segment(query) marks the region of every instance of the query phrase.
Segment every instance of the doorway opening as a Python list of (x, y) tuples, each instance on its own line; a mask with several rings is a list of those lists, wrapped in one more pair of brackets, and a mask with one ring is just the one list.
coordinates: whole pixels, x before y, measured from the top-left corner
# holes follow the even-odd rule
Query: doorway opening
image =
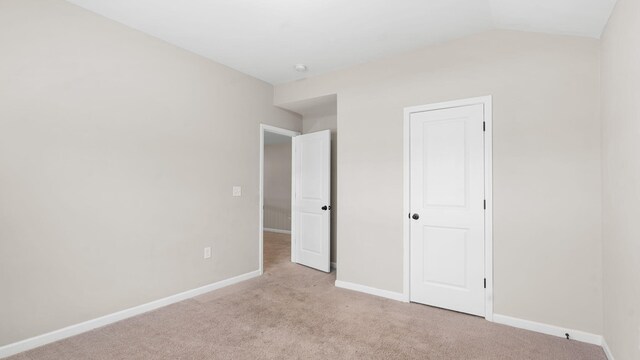
[(259, 239), (259, 263), (261, 275), (265, 269), (265, 258), (268, 266), (280, 263), (291, 258), (292, 203), (293, 195), (292, 185), (293, 181), (292, 164), (292, 138), (301, 134), (298, 132), (267, 125), (260, 125), (260, 154)]
[[(301, 138), (314, 136), (321, 132), (330, 132), (330, 138), (330, 169), (330, 177), (329, 181), (330, 199), (323, 199), (322, 204), (300, 203), (300, 207), (308, 205), (309, 210), (317, 210), (317, 205), (326, 205), (329, 210), (319, 214), (307, 214), (296, 218), (295, 212), (293, 220), (300, 219), (298, 228), (294, 225), (294, 235), (292, 240), (298, 245), (298, 250), (301, 251), (305, 248), (322, 254), (325, 243), (325, 237), (313, 239), (309, 234), (317, 234), (318, 230), (310, 230), (319, 226), (313, 226), (313, 218), (318, 219), (320, 214), (328, 214), (330, 219), (326, 219), (326, 224), (318, 227), (329, 226), (329, 268), (325, 267), (323, 258), (318, 264), (310, 259), (306, 259), (305, 254), (292, 254), (292, 262), (300, 263), (322, 271), (337, 271), (338, 263), (338, 214), (339, 210), (338, 195), (338, 120), (337, 112), (338, 106), (337, 93), (297, 100), (292, 102), (276, 104), (277, 106), (299, 114), (302, 118), (302, 136), (298, 140), (298, 150), (305, 146), (308, 150), (307, 154), (316, 151), (324, 153), (326, 149), (321, 149), (312, 144), (308, 143)], [(321, 188), (317, 186), (316, 191), (311, 191), (306, 194), (313, 198), (320, 198)], [(320, 171), (312, 178), (318, 178), (319, 173), (324, 175), (325, 170), (316, 168), (316, 169), (306, 169), (312, 172)], [(306, 186), (300, 187), (301, 197), (307, 196), (302, 193), (311, 190)], [(317, 163), (320, 157), (314, 159), (307, 159), (303, 163), (313, 162)], [(298, 231), (300, 243), (296, 243), (295, 229)], [(299, 175), (304, 177), (307, 172), (300, 168), (301, 172)], [(321, 184), (317, 182), (314, 186)], [(311, 231), (304, 231), (305, 228)]]
[[(272, 246), (280, 249), (277, 256), (284, 259), (287, 250), (282, 243), (285, 238), (290, 241), (290, 262), (328, 273), (336, 269), (336, 217), (337, 205), (336, 192), (337, 172), (336, 167), (337, 161), (337, 98), (335, 94), (278, 105), (280, 107), (299, 114), (302, 119), (302, 134), (292, 131), (261, 124), (260, 163), (260, 227), (260, 271), (264, 273), (265, 263), (265, 254), (272, 256), (271, 250), (265, 247), (265, 240)], [(290, 182), (286, 181), (291, 188), (290, 210), (282, 212), (283, 205), (282, 196), (274, 203), (274, 198), (269, 194), (270, 178), (273, 173), (268, 168), (271, 161), (268, 157), (270, 149), (264, 150), (271, 143), (284, 143), (290, 143)], [(281, 186), (285, 181), (281, 179), (283, 171), (279, 170), (274, 178), (280, 178), (275, 182)], [(273, 243), (276, 238), (281, 238), (280, 243)], [(271, 140), (279, 136), (280, 140)], [(288, 165), (284, 172), (289, 172)], [(280, 164), (279, 169), (286, 167)], [(280, 153), (286, 151), (280, 148)]]

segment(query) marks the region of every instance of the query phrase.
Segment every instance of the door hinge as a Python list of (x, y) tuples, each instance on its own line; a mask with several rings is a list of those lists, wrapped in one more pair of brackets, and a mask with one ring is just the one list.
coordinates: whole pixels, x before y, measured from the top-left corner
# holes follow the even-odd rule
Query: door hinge
[(486, 131), (486, 122), (483, 121), (483, 131)]
[(486, 278), (484, 278), (484, 287), (486, 290), (487, 285)]
[(483, 206), (486, 211), (486, 200), (484, 200), (484, 205)]

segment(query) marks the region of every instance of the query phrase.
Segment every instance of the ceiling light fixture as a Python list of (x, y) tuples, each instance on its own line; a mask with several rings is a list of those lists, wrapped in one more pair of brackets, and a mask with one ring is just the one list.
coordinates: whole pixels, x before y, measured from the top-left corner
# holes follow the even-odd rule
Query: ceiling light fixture
[(297, 72), (306, 72), (307, 70), (308, 69), (306, 65), (302, 64), (296, 64), (294, 67)]

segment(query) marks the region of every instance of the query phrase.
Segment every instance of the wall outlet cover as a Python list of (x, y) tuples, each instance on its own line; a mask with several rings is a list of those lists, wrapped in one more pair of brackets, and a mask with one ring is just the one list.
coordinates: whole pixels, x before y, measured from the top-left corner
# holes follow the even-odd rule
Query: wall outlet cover
[(233, 190), (232, 193), (234, 197), (238, 197), (242, 195), (242, 191), (240, 186), (233, 186)]

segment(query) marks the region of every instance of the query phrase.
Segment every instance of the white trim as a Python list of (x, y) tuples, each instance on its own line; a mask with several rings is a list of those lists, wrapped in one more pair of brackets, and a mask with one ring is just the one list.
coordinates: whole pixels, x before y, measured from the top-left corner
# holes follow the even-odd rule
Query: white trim
[(296, 179), (296, 171), (297, 171), (295, 158), (296, 154), (296, 142), (294, 138), (292, 138), (292, 144), (291, 163), (292, 161), (291, 170), (291, 227), (291, 248), (290, 252), (291, 262), (297, 263), (296, 250), (295, 252), (297, 238), (296, 236), (297, 232), (296, 228), (297, 218), (295, 208), (296, 210), (296, 194), (295, 192), (297, 184)]
[(217, 282), (147, 303), (77, 324), (17, 342), (0, 347), (0, 359), (13, 355), (60, 340), (73, 336), (141, 314), (175, 303), (218, 289), (260, 276), (260, 271), (256, 270), (251, 272)]
[(291, 234), (291, 231), (289, 230), (285, 230), (269, 228), (264, 228), (262, 229), (266, 232), (278, 233), (285, 234)]
[(411, 212), (410, 205), (410, 117), (412, 113), (466, 106), (480, 104), (484, 105), (485, 137), (484, 149), (485, 173), (485, 195), (487, 203), (485, 214), (485, 275), (487, 283), (485, 291), (485, 319), (492, 322), (493, 316), (493, 249), (492, 214), (493, 210), (492, 191), (492, 95), (474, 98), (458, 100), (427, 105), (408, 107), (404, 109), (404, 139), (403, 160), (404, 184), (403, 194), (404, 198), (403, 224), (403, 241), (404, 251), (403, 260), (404, 264), (403, 273), (403, 301), (410, 302), (410, 221), (407, 215)]
[[(287, 136), (292, 138), (301, 134), (300, 132), (285, 129), (263, 124), (260, 124), (260, 139), (259, 162), (259, 232), (258, 236), (259, 242), (259, 270), (260, 274), (263, 274), (264, 262), (264, 256), (263, 252), (264, 244), (263, 231), (265, 231), (264, 226), (264, 133), (269, 132)], [(293, 204), (293, 188), (294, 183), (292, 182), (292, 204)], [(294, 224), (293, 213), (292, 215), (292, 233)], [(293, 173), (293, 167), (292, 170), (292, 181), (294, 180)], [(292, 250), (293, 248), (293, 235), (292, 237)]]
[(358, 284), (337, 280), (336, 279), (335, 284), (336, 287), (355, 291), (377, 296), (394, 300), (399, 301), (404, 301), (404, 294), (402, 293), (389, 291)]
[(493, 322), (518, 328), (563, 338), (568, 333), (571, 340), (597, 345), (603, 345), (603, 340), (602, 336), (582, 331), (531, 321), (498, 314), (494, 314), (493, 318)]
[(410, 213), (410, 139), (410, 112), (409, 114), (406, 108), (404, 112), (403, 135), (403, 215), (402, 213), (403, 222), (403, 302), (410, 302), (410, 221), (408, 217)]
[(614, 357), (604, 337), (602, 339), (602, 347), (605, 354), (608, 360), (614, 360)]
[(493, 138), (492, 99), (491, 95), (483, 98), (484, 110), (485, 134), (484, 138), (485, 144), (484, 163), (485, 161), (485, 198), (486, 202), (485, 219), (485, 276), (487, 284), (485, 291), (485, 319), (492, 322), (494, 313), (493, 304), (493, 291), (494, 287), (493, 276), (493, 196), (492, 187), (493, 183), (492, 176), (493, 168), (492, 157), (493, 151), (492, 140)]

